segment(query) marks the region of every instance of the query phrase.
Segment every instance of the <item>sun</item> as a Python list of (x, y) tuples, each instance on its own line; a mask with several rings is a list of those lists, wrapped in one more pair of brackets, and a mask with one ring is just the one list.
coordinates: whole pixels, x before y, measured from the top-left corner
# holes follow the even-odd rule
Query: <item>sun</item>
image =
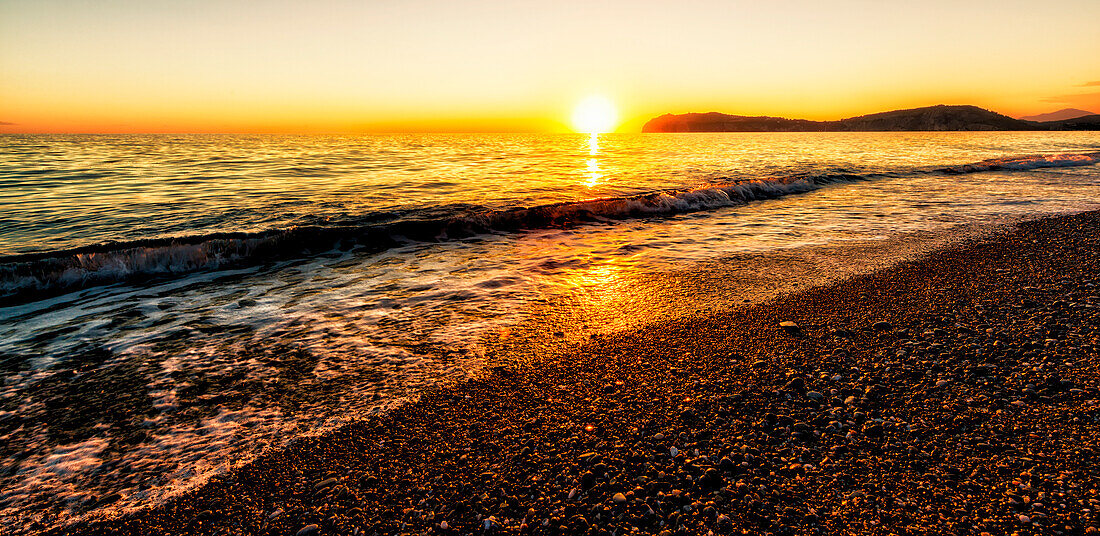
[(608, 98), (598, 95), (594, 95), (584, 98), (574, 109), (572, 120), (573, 127), (577, 132), (593, 134), (611, 132), (617, 126), (618, 116), (614, 105)]

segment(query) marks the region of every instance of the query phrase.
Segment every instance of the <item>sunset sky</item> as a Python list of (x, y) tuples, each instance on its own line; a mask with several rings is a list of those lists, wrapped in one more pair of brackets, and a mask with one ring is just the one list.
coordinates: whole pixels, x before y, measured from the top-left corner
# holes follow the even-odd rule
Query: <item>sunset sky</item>
[(666, 2), (567, 0), (550, 2), (401, 0), (285, 2), (236, 1), (0, 0), (0, 132), (254, 132), (462, 131), (567, 130), (574, 106), (588, 95), (602, 95), (614, 102), (622, 121), (618, 130), (637, 130), (646, 119), (665, 112), (716, 111), (739, 114), (832, 119), (890, 109), (938, 104), (973, 104), (1016, 116), (1074, 107), (1100, 112), (1100, 2), (1093, 0), (1014, 1), (760, 1), (681, 0)]

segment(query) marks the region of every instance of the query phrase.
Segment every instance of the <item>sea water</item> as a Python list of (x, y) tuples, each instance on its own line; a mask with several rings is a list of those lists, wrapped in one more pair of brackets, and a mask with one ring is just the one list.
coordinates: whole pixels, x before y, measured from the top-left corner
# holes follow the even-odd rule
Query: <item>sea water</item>
[(0, 525), (23, 528), (61, 524), (90, 513), (117, 512), (156, 503), (260, 453), (412, 400), (426, 388), (476, 375), (494, 356), (494, 343), (532, 330), (567, 341), (744, 301), (764, 285), (840, 274), (887, 243), (909, 248), (915, 237), (947, 237), (990, 224), (1098, 208), (1100, 196), (1100, 133), (731, 133), (727, 134), (254, 136), (220, 135), (0, 135)]

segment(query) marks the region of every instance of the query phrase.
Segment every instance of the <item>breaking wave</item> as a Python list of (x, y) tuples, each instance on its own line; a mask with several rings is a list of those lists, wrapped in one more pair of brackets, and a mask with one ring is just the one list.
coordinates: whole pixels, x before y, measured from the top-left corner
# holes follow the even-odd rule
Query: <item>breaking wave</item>
[(1031, 155), (990, 159), (970, 164), (939, 169), (939, 171), (948, 174), (961, 174), (991, 171), (1023, 171), (1042, 168), (1083, 166), (1100, 163), (1100, 152), (1078, 154), (1073, 153), (1049, 155)]
[[(252, 233), (218, 233), (206, 235), (110, 243), (69, 250), (0, 257), (0, 306), (34, 300), (54, 293), (89, 286), (295, 258), (335, 250), (379, 250), (414, 241), (439, 241), (476, 235), (560, 227), (633, 218), (663, 216), (721, 208), (811, 191), (832, 183), (863, 181), (900, 174), (834, 174), (731, 181), (692, 189), (658, 191), (645, 194), (501, 209), (466, 208), (412, 212), (382, 224), (375, 215), (366, 215), (358, 221), (278, 229)], [(954, 174), (1090, 165), (1100, 162), (1100, 152), (1088, 153), (1029, 156), (992, 159), (966, 165), (931, 170), (935, 173)]]

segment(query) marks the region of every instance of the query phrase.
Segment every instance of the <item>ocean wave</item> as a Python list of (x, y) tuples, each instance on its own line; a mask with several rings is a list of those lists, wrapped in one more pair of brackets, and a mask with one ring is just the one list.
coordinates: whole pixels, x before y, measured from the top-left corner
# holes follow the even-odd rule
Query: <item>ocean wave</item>
[(1090, 153), (1069, 153), (1049, 155), (1031, 155), (1006, 157), (984, 160), (979, 162), (939, 169), (938, 171), (949, 174), (962, 174), (992, 171), (1023, 171), (1044, 168), (1070, 167), (1091, 165), (1100, 163), (1100, 151)]
[[(329, 251), (358, 249), (379, 250), (412, 241), (439, 241), (485, 234), (560, 227), (641, 217), (658, 217), (728, 207), (815, 190), (829, 184), (860, 181), (901, 174), (838, 173), (731, 181), (690, 189), (660, 191), (631, 196), (593, 199), (536, 206), (493, 209), (470, 207), (439, 207), (397, 215), (389, 212), (384, 219), (368, 213), (356, 221), (278, 229), (253, 233), (226, 233), (103, 244), (70, 250), (0, 257), (0, 306), (40, 299), (48, 295), (84, 287), (296, 258)], [(1016, 170), (1096, 164), (1100, 159), (1100, 152), (1018, 157), (993, 159), (967, 165), (933, 170), (940, 173), (957, 174), (999, 170)]]
[(0, 258), (0, 298), (6, 303), (37, 299), (42, 293), (110, 283), (283, 259), (338, 249), (364, 248), (380, 250), (411, 241), (437, 241), (467, 237), (479, 234), (559, 227), (637, 217), (669, 215), (745, 204), (749, 202), (813, 190), (824, 184), (851, 179), (846, 175), (739, 181), (692, 189), (663, 191), (626, 197), (606, 198), (494, 210), (465, 209), (450, 215), (440, 215), (438, 210), (407, 214), (397, 222), (377, 223), (367, 215), (360, 222), (323, 226), (307, 226), (253, 233), (228, 233), (105, 244), (65, 251), (23, 255)]

